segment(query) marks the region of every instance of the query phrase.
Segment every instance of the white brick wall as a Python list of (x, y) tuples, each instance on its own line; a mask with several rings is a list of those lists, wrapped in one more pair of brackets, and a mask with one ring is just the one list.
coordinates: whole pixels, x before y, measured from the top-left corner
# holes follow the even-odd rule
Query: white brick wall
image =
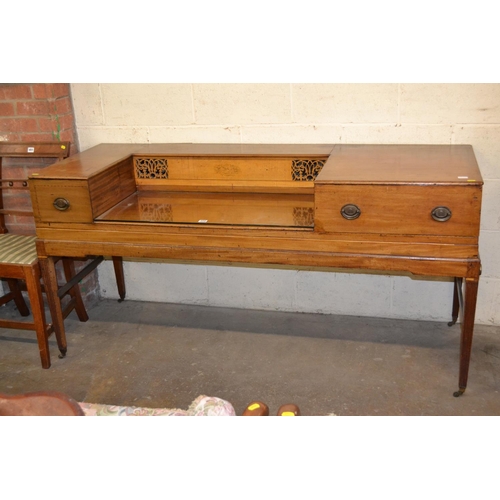
[[(480, 249), (483, 262), (476, 321), (483, 324), (500, 324), (500, 128), (500, 84), (273, 84), (71, 84), (81, 151), (103, 142), (156, 143), (160, 142), (291, 143), (369, 143), (472, 144), (485, 182), (481, 226)], [(265, 269), (261, 268), (125, 262), (127, 289), (129, 299), (201, 304), (220, 306), (448, 321), (451, 309), (452, 287), (450, 282), (375, 274)], [(117, 298), (112, 265), (105, 263), (100, 268), (99, 276), (104, 297)]]

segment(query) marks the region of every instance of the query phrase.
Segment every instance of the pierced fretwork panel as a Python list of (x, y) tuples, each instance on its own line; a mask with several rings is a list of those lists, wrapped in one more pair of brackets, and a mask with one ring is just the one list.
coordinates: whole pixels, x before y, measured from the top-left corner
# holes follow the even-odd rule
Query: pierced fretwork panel
[(135, 157), (135, 166), (136, 178), (143, 179), (168, 179), (168, 163), (166, 158), (157, 158), (139, 157)]
[(291, 172), (292, 176), (292, 180), (297, 181), (314, 181), (321, 170), (326, 160), (304, 159), (306, 160), (292, 160)]
[(169, 204), (152, 203), (140, 202), (139, 204), (140, 216), (142, 221), (163, 222), (173, 222), (172, 210), (172, 206)]
[(314, 226), (314, 209), (310, 207), (293, 207), (293, 215), (294, 225), (299, 226)]

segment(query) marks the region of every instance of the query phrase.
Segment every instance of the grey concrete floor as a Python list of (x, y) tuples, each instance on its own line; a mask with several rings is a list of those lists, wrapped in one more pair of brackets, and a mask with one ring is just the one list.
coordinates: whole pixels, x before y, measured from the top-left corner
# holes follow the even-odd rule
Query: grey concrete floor
[[(68, 351), (67, 358), (59, 359), (55, 337), (49, 338), (53, 366), (48, 371), (41, 368), (34, 331), (0, 329), (0, 392), (11, 394), (45, 390), (62, 391), (78, 401), (121, 405), (186, 408), (200, 394), (219, 397), (231, 402), (239, 416), (250, 401), (259, 400), (267, 403), (273, 415), (283, 403), (296, 403), (307, 416), (336, 415), (340, 416), (403, 415), (500, 415), (500, 328), (476, 325), (468, 387), (463, 397), (454, 398), (452, 394), (457, 388), (460, 327), (456, 325), (450, 328), (444, 323), (326, 315), (245, 310), (144, 302), (103, 300), (89, 311), (90, 321), (81, 324), (72, 313), (66, 320)], [(18, 315), (12, 306), (1, 307), (1, 317)]]

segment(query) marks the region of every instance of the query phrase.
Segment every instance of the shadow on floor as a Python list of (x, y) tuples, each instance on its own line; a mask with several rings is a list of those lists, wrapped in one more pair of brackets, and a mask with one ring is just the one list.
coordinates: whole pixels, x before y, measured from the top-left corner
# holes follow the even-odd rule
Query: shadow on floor
[(59, 360), (55, 338), (49, 340), (53, 366), (48, 370), (41, 369), (34, 332), (7, 330), (0, 331), (0, 390), (7, 393), (52, 390), (66, 392), (76, 400), (121, 405), (186, 408), (200, 394), (220, 397), (231, 402), (239, 415), (250, 401), (261, 400), (268, 404), (273, 415), (283, 403), (297, 403), (305, 415), (500, 415), (500, 331), (498, 327), (476, 326), (468, 388), (462, 398), (452, 398), (457, 385), (460, 326), (449, 327), (444, 323), (328, 315), (245, 310), (144, 302), (103, 300), (90, 311), (90, 321), (81, 324), (73, 314), (66, 320), (68, 356)]

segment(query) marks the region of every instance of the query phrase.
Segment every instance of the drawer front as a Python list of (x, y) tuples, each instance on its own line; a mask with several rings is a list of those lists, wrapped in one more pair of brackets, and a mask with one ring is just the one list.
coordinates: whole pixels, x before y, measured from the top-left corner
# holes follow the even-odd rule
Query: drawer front
[(374, 233), (385, 234), (412, 235), (479, 236), (479, 230), (481, 199), (481, 186), (463, 184), (454, 186), (376, 185), (315, 185), (315, 231), (322, 232)]
[[(71, 223), (74, 222), (92, 222), (93, 218), (88, 186), (86, 181), (56, 180), (39, 180), (31, 179), (30, 186), (34, 215), (36, 223), (57, 222)], [(55, 204), (60, 207), (56, 208)]]

